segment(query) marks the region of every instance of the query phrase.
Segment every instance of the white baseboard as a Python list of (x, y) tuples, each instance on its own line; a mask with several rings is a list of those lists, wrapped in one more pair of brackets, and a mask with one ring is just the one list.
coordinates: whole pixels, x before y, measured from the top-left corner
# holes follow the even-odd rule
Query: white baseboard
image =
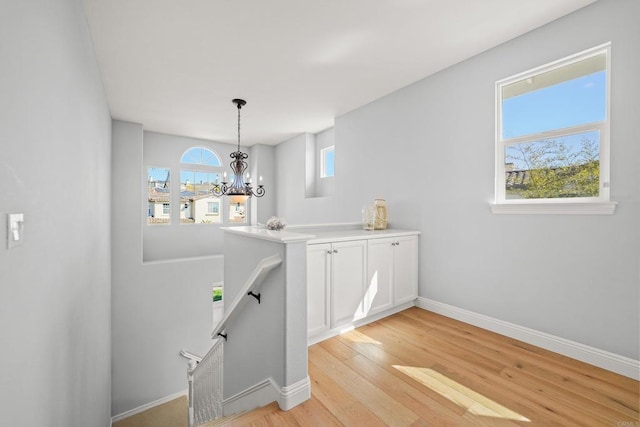
[(309, 399), (311, 396), (310, 380), (308, 376), (303, 379), (289, 386), (280, 387), (273, 378), (268, 378), (253, 386), (246, 389), (227, 399), (223, 403), (223, 415), (227, 416), (261, 407), (276, 401), (281, 409), (287, 411)]
[[(309, 376), (289, 386), (281, 387), (271, 378), (266, 379), (259, 383), (227, 399), (223, 403), (223, 415), (227, 416), (261, 407), (270, 403), (276, 401), (281, 409), (287, 411), (309, 399), (311, 396), (311, 389)], [(124, 419), (145, 411), (183, 396), (188, 396), (188, 389), (159, 399), (114, 416), (111, 419), (111, 425)]]
[(112, 424), (137, 414), (145, 411), (183, 396), (188, 396), (188, 389), (162, 398), (161, 398), (149, 403), (140, 406), (124, 412), (120, 414), (116, 415), (111, 418), (111, 422)]
[(282, 410), (287, 411), (311, 398), (311, 390), (310, 379), (308, 376), (303, 379), (291, 385), (280, 388), (280, 397), (278, 401), (279, 406)]
[(549, 334), (490, 317), (426, 298), (418, 297), (415, 303), (417, 307), (439, 314), (531, 344), (602, 368), (640, 381), (640, 361), (629, 358)]
[(258, 383), (224, 400), (223, 405), (223, 416), (227, 416), (261, 407), (279, 399), (279, 391), (270, 377)]

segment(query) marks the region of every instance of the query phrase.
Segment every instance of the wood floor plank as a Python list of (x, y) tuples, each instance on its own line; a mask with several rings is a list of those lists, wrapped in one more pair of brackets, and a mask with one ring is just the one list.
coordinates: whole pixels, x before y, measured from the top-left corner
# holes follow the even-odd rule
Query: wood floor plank
[(289, 410), (295, 418), (302, 426), (317, 427), (338, 427), (343, 425), (317, 398), (313, 398)]
[(446, 338), (442, 338), (430, 333), (421, 333), (419, 327), (397, 316), (392, 316), (384, 321), (384, 327), (390, 329), (406, 338), (412, 337), (414, 341), (418, 341), (422, 347), (426, 347), (437, 348), (439, 352), (445, 352), (472, 362), (484, 370), (496, 373), (500, 372), (507, 365), (501, 362), (459, 345)]
[(423, 419), (429, 419), (433, 425), (448, 426), (457, 426), (472, 425), (461, 421), (460, 417), (461, 413), (457, 413), (440, 404), (429, 395), (430, 390), (420, 386), (416, 387), (408, 381), (406, 375), (396, 376), (387, 370), (381, 367), (362, 355), (357, 356), (344, 362), (354, 370), (359, 373), (377, 387), (385, 391), (392, 396), (399, 402), (414, 412)]
[[(412, 308), (309, 347), (308, 370), (311, 382), (311, 399), (287, 412), (281, 411), (275, 403), (226, 421), (219, 419), (215, 426), (319, 426), (371, 427), (386, 426), (498, 426), (559, 427), (580, 426), (640, 426), (640, 383), (636, 381), (537, 347), (418, 308)], [(156, 427), (164, 424), (152, 421), (152, 414), (143, 413), (139, 418), (149, 422), (134, 425), (138, 427)], [(161, 411), (172, 405), (165, 405), (157, 411), (165, 416)]]
[[(402, 359), (394, 356), (384, 350), (385, 345), (379, 341), (377, 345), (370, 343), (363, 344), (361, 339), (362, 333), (358, 331), (353, 331), (335, 338), (345, 345), (352, 347), (360, 354), (380, 367), (403, 381), (420, 390), (422, 386), (418, 382), (402, 373), (394, 367), (408, 364), (407, 359)], [(440, 407), (444, 408), (449, 413), (459, 416), (463, 415), (464, 409), (439, 394), (426, 390), (421, 390), (427, 397)], [(430, 363), (436, 363), (433, 361), (428, 363), (421, 359), (423, 366), (430, 366)], [(355, 340), (353, 335), (358, 335)]]
[[(344, 342), (357, 348), (361, 353), (382, 366), (399, 365), (418, 366), (422, 367), (437, 366), (437, 361), (444, 361), (444, 359), (425, 358), (424, 351), (405, 341), (398, 338), (398, 334), (392, 334), (387, 330), (372, 325), (368, 328), (360, 328), (360, 331), (356, 331), (345, 334), (338, 338)], [(540, 421), (544, 421), (544, 425), (563, 425), (564, 420), (553, 414), (557, 421), (550, 420), (541, 414), (542, 407), (527, 403), (523, 404), (517, 400), (512, 400), (514, 393), (501, 393), (502, 388), (489, 383), (484, 390), (493, 393), (493, 396), (529, 418), (534, 417)], [(353, 341), (349, 339), (352, 333), (369, 334), (366, 338), (371, 342), (377, 342), (379, 347), (384, 347), (385, 351), (375, 346), (362, 346), (359, 342), (364, 340), (360, 337)], [(453, 405), (452, 410), (457, 410), (461, 417), (466, 410), (437, 394), (434, 398), (441, 403)], [(460, 363), (450, 356), (446, 361), (449, 368), (455, 367)], [(457, 376), (457, 378), (468, 382), (468, 378), (464, 376)], [(391, 356), (390, 353), (398, 354), (398, 357)], [(459, 366), (456, 370), (464, 372)], [(470, 365), (475, 369), (477, 369), (474, 365)], [(394, 340), (399, 342), (394, 344)]]
[[(417, 318), (422, 320), (429, 319), (429, 323), (425, 325), (431, 333), (442, 337), (446, 336), (453, 341), (466, 340), (468, 346), (489, 347), (500, 349), (495, 353), (497, 358), (503, 354), (515, 361), (511, 363), (512, 367), (527, 371), (528, 375), (533, 375), (548, 382), (559, 385), (568, 393), (573, 393), (590, 400), (592, 404), (601, 405), (614, 410), (627, 417), (634, 419), (638, 417), (638, 382), (630, 391), (628, 385), (634, 381), (628, 378), (608, 372), (596, 367), (541, 349), (532, 350), (530, 345), (450, 319), (417, 309), (411, 309)], [(409, 309), (404, 315), (410, 316)], [(508, 360), (501, 359), (505, 364)], [(526, 352), (521, 348), (526, 346)], [(588, 401), (584, 405), (591, 405)]]
[(409, 426), (419, 418), (415, 413), (407, 408), (389, 395), (384, 391), (376, 387), (363, 377), (351, 369), (320, 346), (314, 346), (309, 349), (310, 357), (313, 357), (314, 363), (319, 367), (325, 371), (330, 371), (334, 373), (335, 381), (353, 396), (357, 396), (367, 408), (388, 425)]
[(606, 424), (614, 425), (616, 422), (620, 421), (623, 415), (602, 406), (589, 402), (577, 395), (572, 393), (568, 393), (560, 387), (556, 385), (542, 381), (521, 371), (510, 368), (506, 368), (501, 375), (531, 391), (542, 398), (553, 402), (563, 406), (568, 411), (573, 411), (583, 417)]
[(638, 393), (638, 381), (617, 374), (545, 349), (471, 325), (419, 308), (413, 307), (398, 314), (402, 316), (406, 316), (424, 322), (425, 328), (443, 328), (445, 333), (453, 335), (458, 334), (469, 336), (479, 343), (495, 344), (503, 348), (510, 348), (518, 351), (521, 356), (537, 356), (539, 360), (544, 360), (548, 363), (564, 368), (580, 377), (584, 378), (589, 382), (597, 381), (603, 384), (609, 384), (626, 391), (636, 397)]
[[(443, 340), (434, 340), (427, 344), (422, 341), (411, 339), (411, 335), (396, 329), (386, 328), (386, 321), (369, 324), (367, 328), (362, 330), (372, 339), (385, 342), (385, 350), (398, 357), (407, 359), (414, 366), (423, 366), (423, 361), (428, 360), (430, 365), (435, 362), (452, 370), (462, 373), (461, 378), (465, 381), (464, 385), (472, 388), (482, 387), (482, 393), (495, 393), (496, 389), (505, 389), (510, 391), (507, 395), (502, 394), (502, 398), (512, 399), (510, 396), (517, 396), (525, 401), (521, 403), (530, 407), (541, 417), (554, 419), (556, 423), (576, 425), (588, 425), (589, 418), (579, 413), (575, 413), (557, 402), (543, 399), (519, 387), (497, 373), (493, 369), (489, 369), (477, 363), (474, 356), (457, 350), (454, 346), (441, 342)], [(520, 402), (511, 400), (510, 404), (517, 404)]]
[(355, 397), (332, 379), (333, 373), (331, 372), (325, 373), (322, 369), (318, 368), (314, 362), (310, 361), (309, 366), (309, 374), (312, 382), (311, 386), (312, 394), (312, 398), (318, 399), (344, 426), (357, 425), (358, 421), (368, 426), (385, 426), (386, 424), (372, 412), (361, 402)]
[(557, 365), (550, 366), (543, 356), (536, 354), (532, 356), (517, 350), (508, 345), (503, 344), (504, 340), (486, 346), (486, 340), (481, 340), (477, 337), (473, 338), (469, 334), (460, 335), (452, 334), (450, 329), (442, 330), (429, 324), (429, 333), (443, 338), (447, 338), (452, 342), (458, 345), (473, 349), (484, 356), (495, 360), (517, 369), (526, 370), (529, 375), (533, 375), (549, 383), (559, 384), (568, 393), (573, 393), (588, 399), (595, 405), (600, 405), (613, 410), (621, 415), (633, 417), (638, 417), (638, 408), (637, 396), (618, 387), (612, 386), (608, 383), (599, 383), (599, 389), (593, 389), (594, 380), (591, 381), (591, 387), (581, 384), (582, 375), (575, 375), (573, 371), (569, 371)]

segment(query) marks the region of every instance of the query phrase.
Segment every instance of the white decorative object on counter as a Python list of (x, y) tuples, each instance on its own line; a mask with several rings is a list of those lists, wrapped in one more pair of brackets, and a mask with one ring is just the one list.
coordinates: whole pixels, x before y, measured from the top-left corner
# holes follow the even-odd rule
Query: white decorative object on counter
[(285, 219), (272, 216), (266, 223), (266, 228), (270, 230), (282, 230), (286, 225)]

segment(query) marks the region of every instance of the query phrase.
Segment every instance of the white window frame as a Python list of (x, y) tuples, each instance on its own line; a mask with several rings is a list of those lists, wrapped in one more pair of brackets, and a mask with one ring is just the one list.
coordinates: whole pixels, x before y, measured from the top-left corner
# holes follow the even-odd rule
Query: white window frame
[[(147, 166), (145, 169), (147, 177), (145, 195), (147, 202), (147, 210), (145, 222), (145, 225), (150, 226), (167, 226), (171, 224), (171, 204), (169, 200), (169, 213), (165, 213), (164, 207), (166, 202), (157, 202), (159, 201), (150, 202), (148, 197), (149, 195), (149, 186), (153, 183), (162, 181), (150, 181), (149, 169), (154, 169), (163, 170), (167, 172), (169, 180), (169, 193), (167, 193), (170, 201), (171, 197), (171, 168), (168, 166)], [(152, 211), (155, 218), (166, 219), (169, 221), (159, 223), (149, 222)], [(158, 204), (162, 204), (161, 211), (159, 214), (156, 210)], [(166, 186), (166, 179), (165, 184)]]
[[(180, 158), (180, 169), (179, 167), (180, 178), (179, 183), (182, 184), (182, 175), (183, 171), (196, 173), (217, 174), (221, 176), (225, 171), (220, 160), (221, 158), (219, 154), (211, 148), (203, 146), (192, 146), (183, 152)], [(228, 203), (224, 201), (225, 197), (212, 197), (216, 200), (208, 203), (219, 203), (219, 210), (217, 214), (211, 213), (209, 211), (209, 207), (207, 204), (207, 211), (205, 214), (206, 217), (216, 217), (216, 222), (211, 222), (200, 223), (196, 222), (190, 223), (180, 221), (180, 226), (192, 227), (194, 226), (221, 227), (228, 223), (224, 214), (224, 206), (228, 204)], [(185, 160), (185, 155), (194, 149), (201, 149), (206, 151), (216, 158), (220, 166), (214, 166), (204, 163), (190, 162), (192, 161), (184, 162), (182, 161)]]
[[(331, 145), (324, 148), (320, 150), (321, 166), (321, 170), (320, 177), (323, 178), (333, 178), (335, 175), (335, 145)], [(326, 154), (329, 150), (334, 152), (334, 175), (327, 175), (326, 170)]]
[[(494, 214), (613, 214), (617, 203), (609, 201), (610, 156), (609, 130), (610, 116), (611, 46), (610, 42), (498, 81), (495, 86), (496, 105), (495, 152), (496, 157), (495, 172), (495, 201), (490, 205)], [(566, 66), (606, 52), (606, 84), (605, 117), (604, 121), (548, 131), (512, 138), (502, 138), (502, 89), (512, 83)], [(599, 147), (599, 159), (600, 169), (599, 173), (600, 185), (598, 197), (529, 199), (506, 199), (505, 190), (505, 148), (510, 145), (531, 141), (536, 141), (574, 134), (582, 133), (588, 131), (599, 131), (600, 136)]]

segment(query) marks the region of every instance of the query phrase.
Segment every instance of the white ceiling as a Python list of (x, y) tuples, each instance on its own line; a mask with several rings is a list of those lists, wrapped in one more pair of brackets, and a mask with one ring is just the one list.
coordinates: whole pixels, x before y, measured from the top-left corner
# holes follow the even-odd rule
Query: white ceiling
[(239, 97), (248, 100), (242, 111), (242, 145), (276, 144), (303, 132), (315, 133), (333, 126), (334, 118), (445, 68), (587, 5), (596, 0), (83, 0), (111, 112), (114, 118), (143, 124), (146, 130), (233, 143), (237, 142), (237, 111), (231, 100)]

